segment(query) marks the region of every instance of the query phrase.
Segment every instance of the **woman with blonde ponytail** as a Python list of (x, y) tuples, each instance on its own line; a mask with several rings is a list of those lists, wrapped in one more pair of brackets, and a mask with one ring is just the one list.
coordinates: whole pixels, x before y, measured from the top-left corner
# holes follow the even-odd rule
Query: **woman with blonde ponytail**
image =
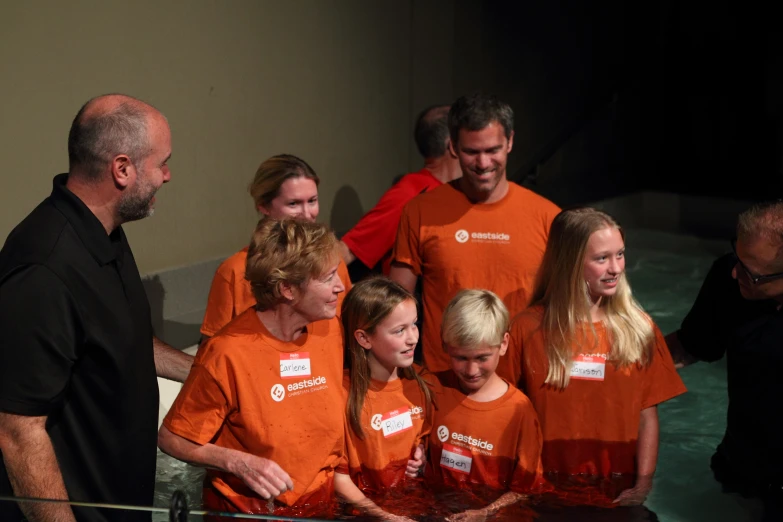
[(401, 286), (384, 277), (376, 276), (357, 283), (344, 299), (342, 314), (346, 349), (350, 360), (344, 385), (347, 394), (346, 417), (346, 456), (336, 472), (335, 492), (362, 513), (384, 520), (412, 520), (407, 517), (386, 512), (382, 507), (385, 491), (404, 486), (409, 477), (415, 477), (424, 461), (424, 442), (431, 429), (432, 411), (430, 390), (420, 375), (421, 370), (413, 364), (413, 353), (419, 337), (417, 325), (417, 305), (414, 297)]
[(521, 387), (531, 400), (539, 416), (544, 440), (542, 456), (544, 472), (552, 483), (563, 490), (566, 483), (586, 488), (587, 494), (574, 497), (579, 502), (608, 506), (642, 504), (650, 492), (657, 459), (659, 429), (657, 405), (686, 391), (675, 369), (661, 332), (633, 297), (625, 272), (625, 247), (623, 230), (609, 215), (592, 208), (563, 210), (553, 221), (533, 296), (533, 305), (514, 319), (511, 329), (511, 353), (517, 353)]

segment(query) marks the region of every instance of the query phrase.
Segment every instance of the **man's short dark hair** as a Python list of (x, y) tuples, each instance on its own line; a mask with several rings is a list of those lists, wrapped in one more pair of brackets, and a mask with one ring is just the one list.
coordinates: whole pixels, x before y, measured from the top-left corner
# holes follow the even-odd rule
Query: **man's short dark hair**
[(110, 111), (85, 117), (86, 110), (91, 102), (87, 102), (79, 111), (73, 121), (69, 134), (68, 143), (69, 165), (72, 172), (76, 166), (89, 181), (96, 181), (111, 160), (119, 154), (127, 154), (133, 163), (138, 165), (147, 155), (150, 149), (147, 128), (148, 111), (136, 104), (122, 103)]
[(453, 143), (457, 143), (460, 128), (472, 131), (477, 131), (483, 129), (493, 122), (499, 122), (503, 127), (506, 138), (510, 139), (514, 124), (514, 114), (512, 108), (507, 104), (499, 100), (493, 95), (481, 93), (476, 93), (467, 96), (463, 96), (456, 100), (452, 105), (448, 115), (448, 125), (451, 139)]
[(414, 138), (418, 149), (423, 158), (438, 158), (445, 154), (447, 150), (447, 144), (449, 137), (449, 131), (447, 122), (449, 107), (448, 105), (432, 105), (423, 110), (417, 117), (414, 133)]

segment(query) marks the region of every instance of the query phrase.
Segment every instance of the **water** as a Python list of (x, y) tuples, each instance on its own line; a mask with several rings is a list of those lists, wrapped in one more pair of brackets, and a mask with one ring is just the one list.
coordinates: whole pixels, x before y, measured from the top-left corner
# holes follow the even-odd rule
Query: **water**
[[(760, 518), (760, 507), (757, 502), (722, 493), (709, 468), (710, 458), (724, 431), (727, 402), (725, 375), (725, 362), (698, 363), (680, 371), (689, 392), (660, 406), (660, 449), (654, 489), (644, 508), (632, 510), (598, 510), (590, 508), (567, 508), (546, 502), (533, 505), (519, 505), (503, 511), (491, 520), (588, 521), (624, 522), (650, 520), (665, 522), (751, 522)], [(627, 271), (635, 296), (652, 316), (664, 334), (676, 330), (691, 306), (714, 259), (729, 248), (728, 242), (709, 242), (690, 237), (651, 231), (627, 231)], [(388, 501), (390, 510), (419, 506), (417, 520), (439, 520), (462, 509), (481, 507), (493, 499), (480, 492), (445, 492), (437, 498), (416, 498), (420, 493), (402, 490), (393, 493)], [(155, 500), (155, 506), (167, 507), (173, 490), (181, 489), (186, 493), (194, 510), (200, 506), (203, 471), (175, 460), (159, 452)], [(168, 521), (167, 515), (155, 514), (153, 521)]]

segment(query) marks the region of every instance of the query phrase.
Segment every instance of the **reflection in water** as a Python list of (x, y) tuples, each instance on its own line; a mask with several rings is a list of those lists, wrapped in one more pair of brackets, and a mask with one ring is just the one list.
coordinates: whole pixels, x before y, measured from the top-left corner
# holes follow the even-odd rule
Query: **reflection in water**
[[(573, 477), (568, 480), (557, 479), (564, 489), (560, 494), (546, 494), (539, 497), (533, 497), (501, 510), (491, 520), (501, 522), (566, 522), (575, 521), (598, 522), (635, 522), (658, 521), (657, 517), (645, 507), (627, 508), (618, 507), (606, 508), (575, 505), (576, 502), (593, 501), (610, 497), (629, 486), (628, 478), (596, 482), (588, 482)], [(498, 498), (502, 494), (494, 489), (484, 487), (438, 490), (427, 489), (421, 481), (409, 481), (402, 487), (391, 489), (386, 496), (372, 499), (388, 512), (406, 516), (418, 521), (443, 521), (446, 517), (466, 510), (483, 508)], [(168, 507), (171, 495), (177, 489), (183, 490), (188, 497), (191, 510), (201, 509), (203, 470), (178, 461), (159, 452), (155, 502), (157, 507)], [(336, 505), (326, 518), (361, 521), (370, 520), (360, 516), (348, 505)], [(168, 522), (168, 515), (156, 512), (153, 516), (153, 522)], [(209, 518), (210, 521), (238, 519)], [(190, 520), (202, 520), (199, 516)]]

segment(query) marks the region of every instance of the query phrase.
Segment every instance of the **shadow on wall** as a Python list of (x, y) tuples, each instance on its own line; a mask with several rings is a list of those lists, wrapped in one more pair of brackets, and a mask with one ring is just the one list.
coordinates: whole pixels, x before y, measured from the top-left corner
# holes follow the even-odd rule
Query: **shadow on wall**
[(334, 231), (338, 238), (341, 237), (351, 229), (359, 220), (365, 214), (360, 200), (358, 194), (354, 188), (348, 185), (343, 185), (338, 190), (333, 201), (329, 225)]
[(143, 282), (150, 306), (153, 331), (156, 336), (165, 342), (178, 349), (183, 349), (198, 343), (200, 338), (200, 320), (198, 311), (190, 317), (183, 317), (186, 323), (165, 318), (164, 313), (164, 304), (166, 293), (160, 275), (144, 276)]

